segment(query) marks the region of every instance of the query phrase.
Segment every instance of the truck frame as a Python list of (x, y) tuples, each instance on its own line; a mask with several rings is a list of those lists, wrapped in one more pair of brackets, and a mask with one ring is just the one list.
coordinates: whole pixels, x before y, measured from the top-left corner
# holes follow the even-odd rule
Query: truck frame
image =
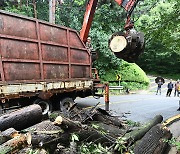
[(29, 100), (29, 102), (41, 103), (45, 101), (45, 105), (48, 104), (50, 99), (59, 98), (59, 101), (63, 102), (63, 99), (69, 97), (73, 101), (77, 96), (84, 97), (92, 95), (94, 82), (92, 77), (91, 56), (78, 34), (75, 30), (35, 19), (9, 13), (0, 10), (0, 90), (0, 105), (2, 109), (9, 109), (14, 102), (18, 102), (18, 106), (22, 106), (27, 103), (23, 102)]

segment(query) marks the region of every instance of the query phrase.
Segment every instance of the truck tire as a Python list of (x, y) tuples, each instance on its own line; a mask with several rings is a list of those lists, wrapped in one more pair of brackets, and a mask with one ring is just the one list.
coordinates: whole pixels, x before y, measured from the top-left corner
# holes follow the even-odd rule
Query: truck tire
[(70, 111), (69, 110), (74, 104), (75, 103), (73, 99), (69, 97), (66, 97), (60, 100), (60, 110), (64, 113), (62, 114), (66, 114)]
[(45, 115), (47, 115), (49, 111), (50, 113), (52, 110), (52, 105), (50, 101), (46, 101), (41, 99), (36, 99), (33, 103), (33, 104), (37, 104), (41, 106), (42, 110), (42, 114)]
[(3, 114), (3, 109), (1, 103), (0, 106), (0, 115)]

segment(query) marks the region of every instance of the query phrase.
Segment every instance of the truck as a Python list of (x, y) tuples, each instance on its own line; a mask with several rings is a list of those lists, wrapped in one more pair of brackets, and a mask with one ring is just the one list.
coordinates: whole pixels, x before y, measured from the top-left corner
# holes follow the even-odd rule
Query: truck
[[(87, 21), (87, 13), (89, 17), (88, 20), (90, 23), (84, 25), (79, 35), (77, 31), (73, 29), (53, 24), (33, 18), (32, 18), (10, 13), (0, 10), (0, 90), (0, 111), (4, 112), (7, 110), (26, 106), (34, 103), (40, 105), (43, 110), (43, 114), (46, 114), (53, 109), (60, 109), (63, 107), (68, 110), (74, 103), (75, 97), (84, 97), (96, 95), (97, 88), (101, 88), (105, 85), (101, 85), (96, 72), (92, 67), (91, 53), (85, 46), (90, 27), (97, 3), (97, 0), (90, 0), (84, 17), (84, 21)], [(118, 4), (120, 5), (129, 4), (125, 0)], [(137, 3), (132, 3), (129, 8), (133, 7)], [(91, 7), (88, 7), (90, 3)], [(93, 72), (96, 75), (92, 75)], [(134, 0), (128, 1), (133, 2)], [(92, 77), (96, 76), (96, 78)]]

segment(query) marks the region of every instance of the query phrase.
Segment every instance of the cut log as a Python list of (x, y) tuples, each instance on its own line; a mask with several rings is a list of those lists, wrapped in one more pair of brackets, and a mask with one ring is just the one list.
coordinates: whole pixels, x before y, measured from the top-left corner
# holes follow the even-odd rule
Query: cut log
[(0, 144), (2, 144), (16, 136), (19, 135), (17, 131), (13, 128), (10, 128), (0, 133)]
[(160, 115), (155, 116), (149, 123), (148, 123), (143, 127), (138, 129), (126, 134), (125, 134), (124, 138), (125, 137), (129, 144), (131, 144), (140, 139), (148, 132), (151, 128), (159, 123), (161, 123), (163, 121), (163, 117)]
[[(71, 132), (75, 132), (81, 130), (82, 128), (81, 124), (77, 122), (72, 121), (66, 118), (59, 116), (58, 116), (54, 122), (48, 121), (50, 120), (42, 121), (42, 122), (28, 128), (22, 131), (23, 132), (30, 132), (32, 136), (32, 145), (35, 146), (46, 146), (46, 143), (52, 142), (58, 138), (64, 133), (64, 134), (70, 134), (68, 135), (69, 137)], [(69, 139), (65, 139), (68, 140), (69, 142)], [(65, 130), (65, 133), (64, 132)]]
[(60, 116), (58, 116), (53, 123), (53, 124), (61, 127), (62, 129), (72, 131), (70, 130), (75, 131), (81, 129), (82, 127), (81, 123), (77, 122), (78, 121), (73, 121), (67, 118)]
[(58, 135), (64, 132), (61, 128), (62, 127), (56, 126), (53, 124), (54, 123), (48, 120), (45, 121), (42, 121), (42, 122), (28, 128), (22, 131), (23, 132), (30, 132), (32, 137), (32, 141), (31, 141), (33, 146), (35, 145), (40, 146), (44, 145), (42, 144), (44, 143), (54, 139), (60, 136)]
[(41, 121), (42, 119), (42, 110), (40, 106), (35, 104), (36, 105), (31, 105), (10, 113), (5, 114), (0, 117), (0, 130), (3, 131), (7, 129), (12, 127), (17, 130), (21, 130), (33, 125)]
[[(79, 141), (85, 141), (89, 142), (93, 141), (95, 143), (104, 143), (105, 145), (114, 143), (116, 139), (115, 139), (106, 133), (104, 135), (104, 133), (100, 131), (90, 127), (86, 125), (83, 125), (78, 122), (73, 121), (63, 117), (57, 117), (54, 123), (56, 125), (57, 125), (65, 130), (64, 133), (58, 134), (60, 136), (56, 138), (50, 140), (50, 138), (46, 143), (44, 139), (44, 141), (42, 146), (44, 147), (48, 147), (50, 144), (50, 146), (56, 144), (60, 143), (61, 144), (65, 146), (68, 146), (71, 140), (70, 138), (72, 132), (76, 134), (79, 138)], [(36, 135), (35, 133), (34, 135)], [(33, 140), (32, 141), (33, 143)]]
[(24, 135), (22, 134), (17, 136), (10, 140), (6, 142), (1, 145), (0, 146), (0, 152), (1, 154), (12, 153), (16, 153), (16, 152), (29, 144), (30, 144), (31, 139), (31, 135), (29, 133)]
[(89, 128), (86, 130), (82, 130), (76, 133), (79, 137), (79, 141), (84, 142), (92, 142), (97, 144), (100, 143), (104, 145), (109, 146), (113, 144), (114, 142), (115, 144), (116, 138), (114, 138), (107, 134), (100, 131), (94, 130), (96, 129)]
[(109, 115), (103, 114), (101, 110), (103, 110), (102, 109), (100, 110), (98, 109), (97, 108), (98, 113), (93, 116), (93, 120), (101, 122), (108, 124), (111, 124), (115, 126), (122, 127), (122, 122), (118, 117), (114, 117)]
[(95, 121), (91, 122), (93, 128), (96, 127), (96, 129), (100, 132), (104, 132), (110, 136), (114, 138), (116, 138), (122, 136), (126, 133), (126, 130), (124, 129), (119, 129), (118, 127), (111, 124), (107, 124), (100, 122), (93, 122)]
[(127, 41), (125, 37), (123, 36), (114, 36), (110, 43), (110, 49), (114, 52), (119, 52), (123, 50), (127, 45)]
[(169, 130), (162, 125), (160, 124), (158, 124), (150, 129), (140, 141), (140, 143), (139, 144), (135, 146), (134, 151), (135, 154), (148, 154), (146, 153), (153, 154), (164, 154), (165, 151), (167, 146), (167, 142), (164, 141), (167, 140), (171, 138), (172, 136), (172, 135)]

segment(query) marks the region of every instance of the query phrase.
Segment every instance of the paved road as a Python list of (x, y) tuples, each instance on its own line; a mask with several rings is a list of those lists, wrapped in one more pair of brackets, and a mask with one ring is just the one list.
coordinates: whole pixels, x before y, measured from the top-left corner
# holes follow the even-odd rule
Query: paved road
[[(180, 111), (177, 111), (177, 110), (179, 106), (179, 98), (177, 97), (166, 97), (165, 95), (139, 94), (130, 94), (130, 95), (110, 96), (110, 109), (113, 114), (116, 115), (123, 117), (125, 116), (127, 119), (139, 122), (145, 122), (151, 119), (156, 115), (160, 114), (164, 117), (164, 121), (165, 120), (175, 115), (180, 114)], [(75, 100), (79, 105), (85, 107), (89, 106), (94, 105), (99, 102), (101, 102), (100, 107), (104, 108), (104, 98), (98, 99), (97, 100), (92, 97), (88, 97), (90, 98), (81, 99), (79, 98)]]
[[(135, 121), (144, 122), (153, 118), (155, 115), (160, 114), (164, 117), (164, 121), (165, 120), (175, 115), (180, 114), (180, 111), (177, 111), (177, 110), (179, 106), (179, 102), (180, 98), (176, 97), (174, 97), (174, 89), (171, 95), (171, 97), (166, 97), (167, 86), (168, 80), (165, 80), (165, 84), (162, 87), (162, 94), (160, 95), (154, 95), (156, 94), (157, 84), (154, 83), (156, 77), (149, 76), (150, 80), (151, 81), (149, 89), (145, 91), (139, 91), (138, 94), (121, 95), (117, 96), (110, 96), (110, 109), (111, 111), (114, 115), (118, 115), (123, 117), (127, 117), (127, 119)], [(99, 102), (101, 102), (100, 107), (104, 108), (104, 98), (99, 99), (97, 100), (92, 97), (88, 98), (82, 99), (79, 99), (79, 98), (75, 100), (80, 106), (85, 107), (89, 106), (94, 105)]]
[[(110, 108), (111, 112), (115, 115), (118, 115), (122, 117), (126, 117), (127, 119), (139, 122), (145, 122), (148, 120), (152, 119), (155, 115), (160, 114), (164, 117), (164, 121), (165, 120), (175, 115), (180, 114), (180, 111), (177, 111), (177, 110), (179, 106), (179, 102), (180, 98), (176, 97), (174, 97), (174, 89), (171, 95), (171, 97), (166, 97), (167, 87), (168, 80), (165, 80), (165, 84), (162, 87), (162, 94), (160, 95), (156, 95), (157, 84), (154, 83), (156, 77), (149, 76), (151, 82), (148, 90), (136, 92), (137, 94), (122, 95), (116, 96), (110, 96)], [(99, 106), (103, 108), (104, 108), (104, 98), (98, 99), (97, 100), (92, 97), (88, 97), (90, 98), (81, 99), (79, 98), (75, 100), (80, 106), (85, 107), (94, 105), (98, 103), (99, 102), (101, 102)]]

